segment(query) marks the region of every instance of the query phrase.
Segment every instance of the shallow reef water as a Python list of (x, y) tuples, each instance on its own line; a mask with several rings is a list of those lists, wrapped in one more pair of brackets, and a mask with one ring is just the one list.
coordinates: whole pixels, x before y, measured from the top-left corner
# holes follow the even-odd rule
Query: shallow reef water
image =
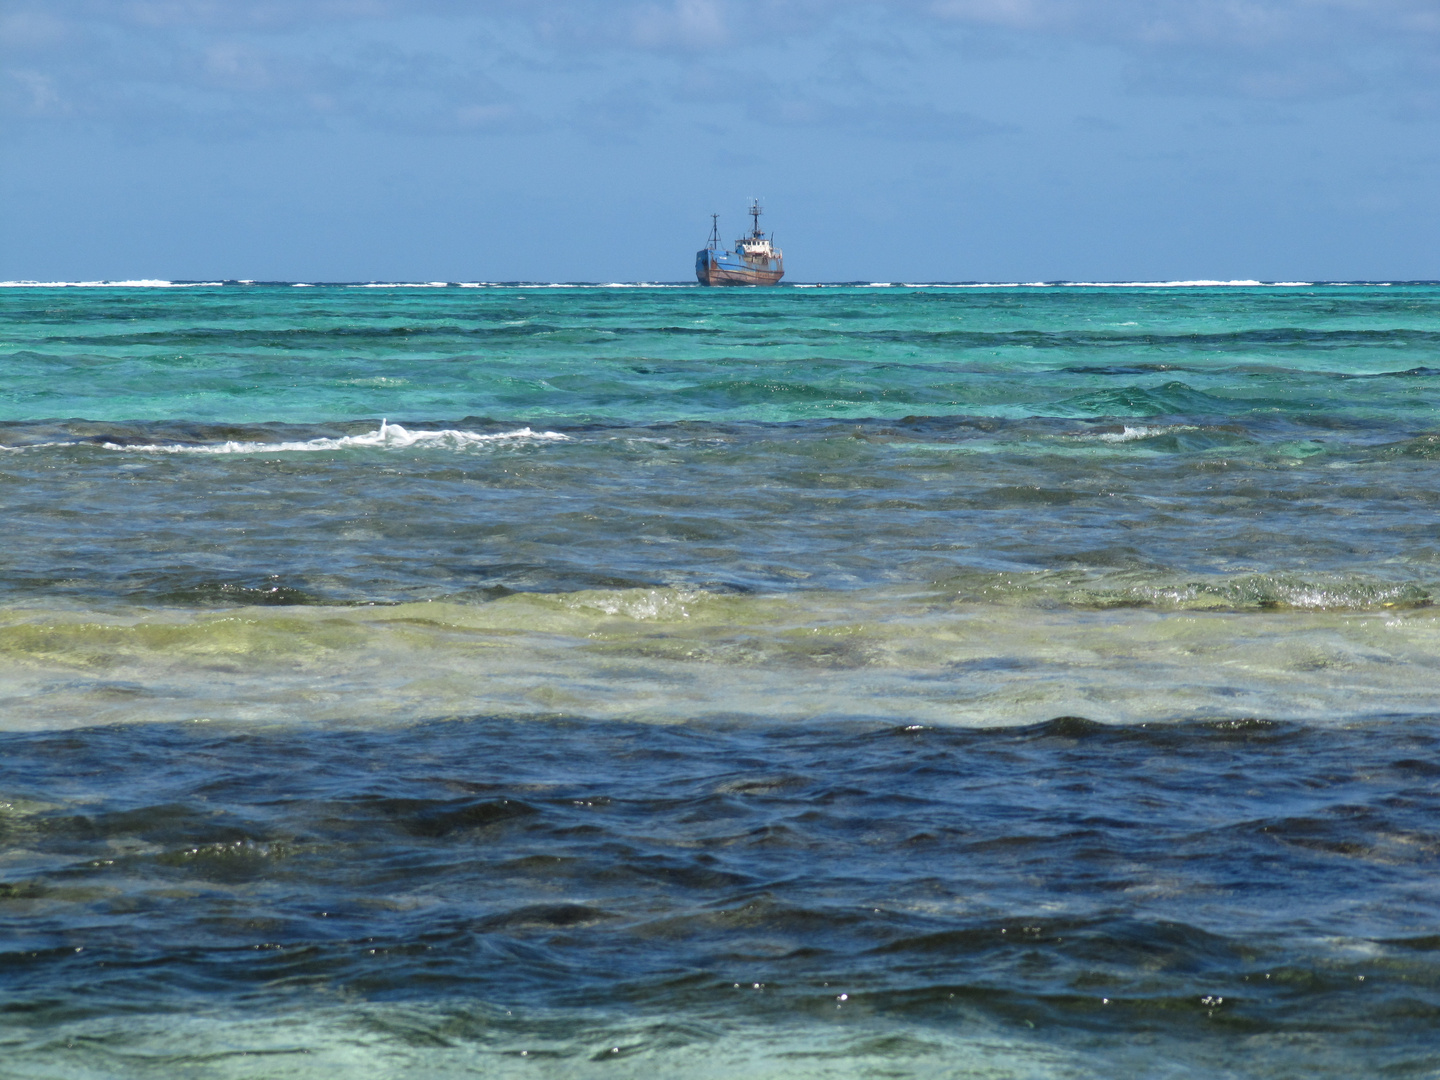
[(1433, 1077), (1440, 1069), (1440, 516), (1440, 285), (779, 288), (775, 289), (225, 285), (184, 288), (0, 288), (0, 1078), (183, 1077)]

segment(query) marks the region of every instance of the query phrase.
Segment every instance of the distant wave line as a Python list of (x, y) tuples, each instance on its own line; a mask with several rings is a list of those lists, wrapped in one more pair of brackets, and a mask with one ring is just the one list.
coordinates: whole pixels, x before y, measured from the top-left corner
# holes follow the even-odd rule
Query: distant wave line
[[(398, 289), (702, 289), (698, 283), (681, 281), (585, 282), (577, 281), (546, 282), (518, 281), (386, 281), (354, 282), (257, 281), (250, 279), (236, 279), (199, 281), (156, 279), (45, 281), (24, 279), (0, 281), (0, 288), (215, 288), (281, 286), (297, 288)], [(786, 282), (779, 289), (1018, 289), (1041, 288), (1279, 288), (1434, 286), (1440, 282), (1428, 280), (1400, 281), (1306, 281), (1296, 280), (1264, 281), (1256, 279), (1179, 279), (1171, 280), (1083, 281), (886, 281)]]

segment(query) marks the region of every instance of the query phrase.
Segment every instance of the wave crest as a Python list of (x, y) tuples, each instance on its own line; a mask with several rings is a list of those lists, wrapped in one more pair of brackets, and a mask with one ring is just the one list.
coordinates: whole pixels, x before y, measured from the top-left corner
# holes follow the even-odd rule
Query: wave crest
[(255, 441), (229, 440), (217, 443), (124, 443), (109, 441), (70, 440), (45, 442), (16, 446), (0, 446), (0, 450), (18, 451), (67, 446), (98, 446), (107, 450), (134, 453), (176, 454), (261, 454), (369, 449), (405, 449), (413, 447), (457, 450), (499, 443), (524, 443), (568, 441), (570, 437), (555, 431), (536, 431), (528, 427), (503, 432), (483, 433), (454, 429), (412, 431), (401, 425), (382, 420), (379, 428), (362, 434), (283, 441)]

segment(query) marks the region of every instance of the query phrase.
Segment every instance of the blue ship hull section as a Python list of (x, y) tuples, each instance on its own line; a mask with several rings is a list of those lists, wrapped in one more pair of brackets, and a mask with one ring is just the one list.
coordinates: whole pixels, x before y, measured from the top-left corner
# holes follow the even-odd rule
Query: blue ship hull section
[(734, 251), (711, 250), (707, 248), (699, 251), (696, 256), (696, 275), (699, 282), (706, 285), (772, 285), (778, 283), (783, 275), (783, 259), (761, 259), (748, 260)]

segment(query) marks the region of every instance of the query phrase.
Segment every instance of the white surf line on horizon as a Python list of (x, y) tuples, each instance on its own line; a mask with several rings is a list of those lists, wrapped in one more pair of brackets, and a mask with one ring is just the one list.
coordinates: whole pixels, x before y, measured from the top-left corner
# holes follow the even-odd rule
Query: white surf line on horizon
[(1091, 281), (1069, 282), (1059, 283), (1064, 287), (1097, 288), (1190, 288), (1213, 287), (1262, 287), (1275, 284), (1249, 279), (1217, 280), (1205, 279), (1192, 280), (1095, 282)]
[(927, 289), (1000, 289), (1067, 288), (1286, 288), (1325, 286), (1391, 286), (1391, 282), (1325, 282), (1303, 281), (1264, 281), (1252, 279), (1189, 279), (1160, 281), (1074, 281), (1062, 280), (1021, 282), (1017, 281), (991, 282), (926, 282), (920, 281), (852, 283), (788, 283), (789, 288)]
[[(1355, 284), (1343, 283), (1296, 281), (1263, 281), (1247, 279), (1223, 280), (1196, 279), (1164, 281), (1090, 281), (980, 282), (953, 283), (947, 282), (904, 282), (901, 287), (916, 289), (994, 289), (1017, 288), (1214, 288), (1218, 287), (1245, 288), (1312, 287), (1318, 285)], [(867, 287), (883, 287), (879, 282)]]
[[(1386, 288), (1401, 285), (1436, 285), (1429, 281), (1400, 282), (1384, 281), (1264, 281), (1253, 279), (1179, 279), (1144, 281), (1035, 281), (955, 282), (951, 281), (865, 282), (783, 282), (781, 289), (1008, 289), (1051, 288), (1297, 288), (1320, 287)], [(333, 287), (353, 289), (409, 289), (442, 288), (500, 289), (701, 289), (699, 283), (650, 281), (620, 282), (501, 282), (485, 281), (305, 282), (270, 281), (262, 284), (300, 288)], [(44, 281), (26, 279), (0, 281), (0, 288), (144, 288), (167, 289), (220, 288), (231, 285), (252, 286), (260, 283), (252, 279), (228, 279), (224, 281), (178, 281), (158, 279)]]
[(221, 281), (186, 281), (178, 282), (161, 279), (137, 279), (133, 280), (57, 281), (44, 282), (29, 280), (0, 281), (0, 287), (11, 288), (197, 288), (222, 287), (227, 283)]

